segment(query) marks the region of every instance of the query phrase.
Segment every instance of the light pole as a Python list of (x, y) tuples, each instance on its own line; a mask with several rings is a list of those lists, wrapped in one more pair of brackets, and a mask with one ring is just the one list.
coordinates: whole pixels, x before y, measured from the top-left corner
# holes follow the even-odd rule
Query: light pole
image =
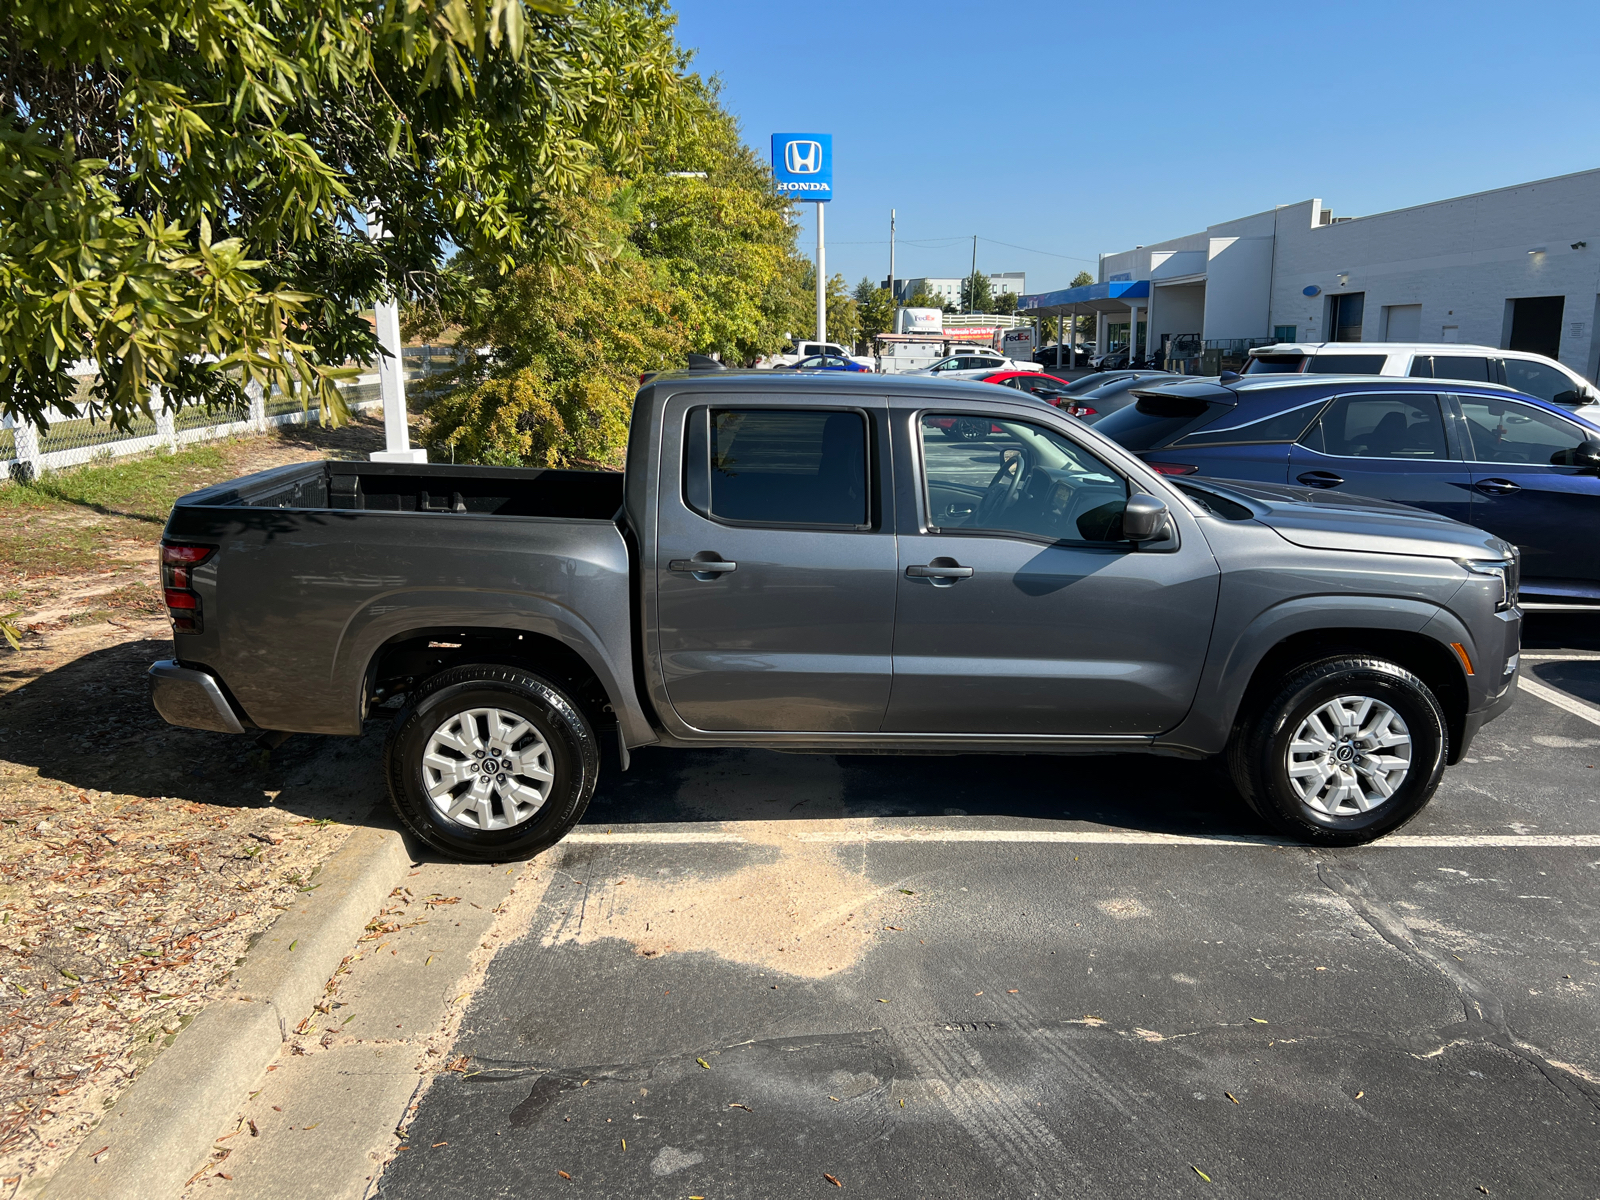
[(895, 248), (896, 226), (896, 210), (892, 208), (891, 213), (889, 273), (889, 285), (891, 309), (891, 315), (897, 304), (897, 293), (895, 285)]
[(824, 223), (824, 203), (818, 200), (814, 205), (816, 212), (817, 238), (816, 265), (816, 337), (818, 342), (826, 342), (826, 281)]

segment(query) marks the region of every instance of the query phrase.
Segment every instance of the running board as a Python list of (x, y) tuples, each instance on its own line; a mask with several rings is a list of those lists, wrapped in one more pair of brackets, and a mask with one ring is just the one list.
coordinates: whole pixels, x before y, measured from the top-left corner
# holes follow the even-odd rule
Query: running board
[(1562, 603), (1553, 603), (1521, 601), (1518, 606), (1525, 612), (1584, 612), (1600, 615), (1600, 604)]

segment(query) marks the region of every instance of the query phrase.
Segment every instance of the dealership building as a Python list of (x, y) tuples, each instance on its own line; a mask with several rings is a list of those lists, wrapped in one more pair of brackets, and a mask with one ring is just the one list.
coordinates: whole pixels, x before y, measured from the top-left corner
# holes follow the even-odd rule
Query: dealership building
[(1592, 170), (1368, 216), (1340, 218), (1316, 198), (1210, 226), (1198, 233), (1101, 256), (1098, 283), (1024, 297), (1020, 312), (1044, 319), (1093, 315), (1098, 348), (1126, 342), (1132, 330), (1136, 350), (1165, 345), (1174, 358), (1206, 352), (1225, 361), (1240, 358), (1248, 347), (1282, 341), (1403, 341), (1472, 343), (1547, 354), (1593, 381), (1600, 369), (1600, 344), (1593, 331), (1600, 314), (1600, 170)]

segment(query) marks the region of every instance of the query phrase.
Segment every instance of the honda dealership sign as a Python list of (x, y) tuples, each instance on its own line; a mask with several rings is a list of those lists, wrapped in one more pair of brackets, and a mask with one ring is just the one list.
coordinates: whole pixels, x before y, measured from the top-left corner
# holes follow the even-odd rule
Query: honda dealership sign
[(828, 201), (832, 199), (833, 169), (831, 135), (810, 133), (785, 133), (772, 136), (772, 163), (778, 191), (793, 199), (809, 201)]

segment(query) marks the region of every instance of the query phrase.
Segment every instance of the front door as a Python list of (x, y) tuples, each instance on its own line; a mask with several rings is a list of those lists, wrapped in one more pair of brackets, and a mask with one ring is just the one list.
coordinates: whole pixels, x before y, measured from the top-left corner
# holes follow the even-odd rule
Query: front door
[(1447, 434), (1439, 397), (1425, 392), (1366, 392), (1339, 396), (1291, 450), (1288, 476), (1291, 484), (1350, 493), (1413, 505), (1465, 522), (1471, 515), (1471, 473), (1462, 453), (1453, 450)]
[(1126, 479), (1064, 434), (1041, 424), (998, 417), (976, 442), (949, 436), (951, 414), (931, 411), (915, 419), (911, 448), (921, 473), (923, 512), (901, 526), (893, 688), (883, 729), (896, 732), (1117, 735), (1158, 733), (1177, 724), (1189, 709), (1206, 654), (1218, 592), (1218, 568), (1196, 529), (1162, 549), (1140, 549), (1120, 538), (1120, 514), (1129, 492)]
[(895, 595), (895, 538), (878, 498), (883, 410), (858, 407), (787, 409), (755, 403), (699, 404), (688, 396), (668, 407), (669, 422), (683, 421), (680, 463), (661, 465), (655, 574), (659, 660), (672, 710), (690, 727), (711, 731), (876, 732), (888, 702)]
[(1591, 469), (1572, 466), (1573, 451), (1594, 435), (1576, 423), (1523, 402), (1471, 395), (1457, 396), (1472, 448), (1473, 495), (1471, 523), (1514, 543), (1522, 552), (1521, 573), (1525, 589), (1538, 594), (1544, 586), (1550, 594), (1600, 599), (1600, 480)]

